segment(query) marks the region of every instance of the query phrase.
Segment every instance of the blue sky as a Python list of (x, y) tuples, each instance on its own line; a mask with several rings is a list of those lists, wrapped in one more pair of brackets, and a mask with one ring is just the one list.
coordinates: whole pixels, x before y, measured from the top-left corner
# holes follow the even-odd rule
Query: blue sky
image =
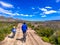
[(0, 0), (0, 16), (11, 17), (20, 19), (24, 20), (33, 21), (40, 21), (53, 20), (60, 20), (60, 0)]

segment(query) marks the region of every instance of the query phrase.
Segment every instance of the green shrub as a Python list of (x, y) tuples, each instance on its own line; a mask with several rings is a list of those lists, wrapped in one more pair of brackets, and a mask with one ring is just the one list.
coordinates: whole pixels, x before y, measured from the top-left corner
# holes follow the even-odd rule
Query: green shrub
[(42, 40), (46, 42), (49, 42), (49, 38), (45, 37), (42, 37)]
[(58, 37), (58, 44), (60, 44), (60, 37)]
[(0, 23), (0, 41), (4, 40), (4, 39), (7, 35), (11, 33), (11, 30), (14, 24), (15, 25), (17, 26), (17, 24), (15, 23)]
[(49, 37), (54, 33), (53, 29), (51, 29), (47, 27), (43, 28), (38, 29), (40, 28), (35, 28), (36, 30), (34, 31), (36, 31), (38, 35), (42, 36)]
[(58, 45), (60, 45), (60, 31), (56, 31), (49, 39), (50, 43)]
[(0, 34), (0, 41), (4, 40), (5, 36), (4, 34)]
[(50, 37), (49, 40), (50, 43), (55, 44), (56, 44), (55, 39), (54, 37)]
[(34, 29), (34, 26), (31, 26), (32, 29)]
[(27, 24), (31, 29), (31, 23), (27, 23)]

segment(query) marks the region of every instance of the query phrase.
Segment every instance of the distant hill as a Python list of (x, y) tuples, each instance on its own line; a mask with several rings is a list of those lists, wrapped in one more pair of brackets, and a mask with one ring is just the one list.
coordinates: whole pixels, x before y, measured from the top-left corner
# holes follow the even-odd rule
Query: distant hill
[[(35, 21), (31, 22), (31, 24), (32, 26), (37, 27), (41, 26), (54, 28), (55, 29), (59, 29), (60, 27), (60, 20), (49, 20), (51, 21), (47, 21), (41, 22), (43, 21), (37, 22), (38, 21), (34, 22)], [(30, 23), (29, 22), (29, 24), (30, 24)]]
[(13, 17), (8, 17), (0, 16), (0, 22), (21, 22), (23, 20), (16, 19), (11, 18)]

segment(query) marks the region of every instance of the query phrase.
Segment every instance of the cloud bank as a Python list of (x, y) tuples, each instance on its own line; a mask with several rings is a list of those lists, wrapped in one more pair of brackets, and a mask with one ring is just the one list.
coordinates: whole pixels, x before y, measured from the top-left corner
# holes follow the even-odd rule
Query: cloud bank
[(40, 11), (41, 9), (42, 13), (40, 13), (41, 17), (48, 17), (46, 15), (52, 14), (55, 13), (60, 14), (59, 12), (60, 12), (59, 10), (53, 10), (52, 7), (48, 6), (47, 6), (43, 8), (39, 8)]
[(6, 3), (2, 1), (0, 1), (0, 4), (5, 7), (12, 8), (14, 7), (12, 4)]

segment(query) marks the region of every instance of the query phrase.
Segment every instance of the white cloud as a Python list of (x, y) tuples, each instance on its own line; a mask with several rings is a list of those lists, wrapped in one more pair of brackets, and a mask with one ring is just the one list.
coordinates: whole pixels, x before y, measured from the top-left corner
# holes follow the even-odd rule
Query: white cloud
[(9, 14), (11, 14), (11, 11), (3, 9), (4, 8), (0, 8), (0, 13)]
[(39, 8), (42, 12), (40, 14), (41, 17), (47, 17), (47, 15), (52, 14), (60, 14), (60, 9), (56, 10), (53, 10), (52, 7), (49, 7), (47, 6), (43, 8)]
[(27, 14), (25, 15), (23, 16), (30, 16)]
[(42, 11), (44, 11), (39, 15), (44, 14), (48, 14), (57, 13), (57, 11), (55, 10), (50, 10), (52, 9), (48, 10), (48, 8), (53, 8), (48, 6), (47, 6), (44, 8), (38, 8)]
[(48, 11), (48, 9), (52, 9), (52, 7), (48, 6), (47, 6), (43, 8), (39, 8), (39, 10), (47, 12), (45, 11)]
[(48, 8), (53, 8), (51, 7), (46, 7), (44, 8), (40, 8), (40, 10), (44, 12), (40, 13), (41, 17), (48, 17), (45, 15), (56, 13), (58, 13), (58, 11), (54, 10), (50, 10), (52, 9), (48, 10)]
[(23, 14), (19, 14), (22, 16), (29, 17), (33, 17), (34, 15)]
[(42, 15), (41, 17), (46, 17), (46, 15)]
[(13, 5), (8, 3), (6, 3), (2, 1), (0, 1), (0, 4), (5, 7), (12, 8), (13, 8)]
[(43, 12), (45, 14), (50, 14), (58, 12), (54, 10), (52, 10)]
[(15, 13), (12, 14), (14, 15), (18, 15), (19, 17), (20, 14), (15, 12)]
[(20, 13), (16, 11), (16, 12), (11, 11), (13, 10), (5, 10), (5, 9), (0, 7), (0, 15), (2, 15), (2, 14), (7, 16), (8, 15), (12, 17), (15, 16), (20, 16), (31, 17), (35, 15), (24, 14), (20, 14)]
[(30, 15), (28, 16), (33, 17), (35, 15)]
[(52, 7), (48, 6), (44, 7), (46, 8), (39, 8), (39, 10), (44, 11), (48, 11), (48, 9), (52, 9)]
[(6, 10), (2, 8), (0, 8), (0, 13), (5, 14), (12, 16), (18, 15), (19, 17), (19, 13), (15, 12), (14, 13), (10, 10)]
[[(47, 15), (55, 13), (58, 14), (60, 14), (60, 9), (56, 10), (53, 10), (52, 7), (47, 6), (43, 8), (38, 8), (42, 11), (44, 12), (40, 13), (41, 17), (47, 17)], [(48, 11), (48, 9), (49, 9), (49, 10)]]
[(32, 7), (33, 10), (36, 8)]
[(44, 8), (51, 9), (53, 7), (47, 6)]
[(30, 15), (31, 18), (33, 15)]
[(59, 4), (60, 0), (56, 0), (57, 4), (58, 2)]
[(30, 16), (28, 14), (24, 15), (26, 14), (19, 14), (22, 16)]
[(24, 14), (19, 14), (22, 16), (24, 16)]
[(43, 8), (38, 8), (42, 11), (47, 11), (47, 9)]
[(43, 13), (41, 13), (40, 16), (43, 17), (48, 17)]

